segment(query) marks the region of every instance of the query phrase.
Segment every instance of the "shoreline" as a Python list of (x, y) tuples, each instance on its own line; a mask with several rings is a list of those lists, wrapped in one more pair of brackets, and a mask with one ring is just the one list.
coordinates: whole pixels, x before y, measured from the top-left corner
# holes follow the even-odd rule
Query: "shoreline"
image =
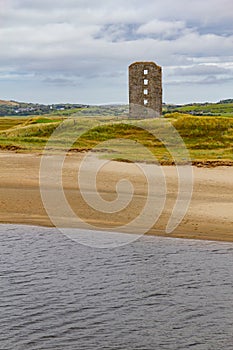
[[(216, 238), (213, 236), (211, 236), (207, 233), (208, 234), (204, 233), (197, 234), (188, 232), (184, 233), (183, 233), (176, 231), (176, 233), (167, 234), (162, 231), (159, 231), (153, 230), (141, 235), (141, 237), (146, 236), (150, 236), (171, 239), (176, 239), (187, 240), (198, 241), (213, 242), (232, 243), (233, 241), (233, 237), (228, 239), (225, 237), (220, 237), (220, 235), (217, 235)], [(36, 227), (47, 229), (57, 229), (59, 232), (59, 228), (53, 225), (48, 225), (37, 222), (36, 223), (23, 221), (21, 222), (17, 220), (17, 222), (1, 222), (0, 220), (0, 226), (3, 225), (15, 226)], [(114, 231), (110, 231), (110, 232), (120, 234), (125, 234), (125, 232)], [(81, 230), (81, 227), (76, 229)], [(103, 231), (101, 232), (106, 232), (107, 230)], [(133, 234), (135, 233), (130, 233)]]
[[(155, 225), (146, 235), (153, 235), (171, 238), (193, 239), (215, 241), (233, 242), (233, 167), (228, 166), (210, 167), (193, 167), (194, 177), (194, 183), (193, 196), (187, 212), (182, 222), (172, 234), (165, 234), (165, 228), (172, 211), (176, 197), (177, 182), (175, 166), (162, 166), (167, 182), (167, 195), (164, 210)], [(39, 174), (41, 155), (33, 153), (24, 154), (4, 151), (0, 153), (1, 168), (0, 179), (0, 224), (15, 224), (48, 227), (54, 227), (48, 216), (41, 200), (39, 184)], [(139, 174), (135, 164), (129, 163), (109, 162), (106, 168), (101, 173), (98, 183), (98, 190), (103, 199), (111, 201), (116, 199), (115, 187), (119, 179), (131, 177), (135, 188), (135, 200), (129, 209), (118, 214), (111, 218), (89, 209), (82, 199), (76, 183), (77, 168), (84, 154), (69, 154), (65, 162), (64, 179), (64, 190), (69, 203), (81, 216), (83, 220), (95, 225), (97, 230), (113, 228), (125, 223), (126, 218), (131, 221), (135, 213), (139, 213), (146, 196), (145, 181)], [(89, 186), (89, 175), (88, 170), (84, 190), (88, 192)], [(69, 218), (65, 218), (68, 223)]]

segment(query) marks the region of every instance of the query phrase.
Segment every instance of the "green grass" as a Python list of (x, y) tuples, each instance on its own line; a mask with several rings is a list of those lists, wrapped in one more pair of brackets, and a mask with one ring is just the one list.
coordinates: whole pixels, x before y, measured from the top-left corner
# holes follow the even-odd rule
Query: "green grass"
[(220, 160), (233, 160), (233, 118), (224, 116), (213, 117), (188, 115), (180, 112), (167, 113), (164, 118), (141, 120), (131, 120), (124, 117), (105, 116), (93, 117), (78, 117), (65, 119), (64, 116), (40, 116), (32, 118), (0, 118), (0, 148), (22, 151), (42, 151), (50, 137), (53, 133), (48, 145), (48, 149), (63, 149), (67, 150), (71, 148), (76, 151), (94, 149), (94, 151), (104, 153), (103, 157), (119, 160), (132, 161), (154, 161), (155, 157), (162, 163), (171, 163), (173, 155), (177, 161), (183, 161), (187, 159), (186, 151), (176, 133), (177, 130), (188, 150), (193, 161)]
[(28, 119), (26, 123), (25, 123), (26, 125), (33, 124), (42, 124), (58, 122), (62, 120), (61, 118), (55, 117), (54, 118), (48, 117), (50, 118), (46, 117), (36, 117)]
[(233, 103), (207, 103), (203, 104), (193, 104), (176, 107), (170, 106), (165, 107), (164, 113), (169, 112), (174, 113), (172, 112), (177, 112), (188, 113), (199, 116), (216, 116), (233, 117)]
[(189, 150), (192, 159), (197, 160), (221, 159), (224, 160), (233, 160), (233, 118), (225, 117), (202, 117), (184, 116), (186, 117), (181, 117), (174, 121), (173, 124), (179, 132), (179, 133), (184, 140), (186, 145)]

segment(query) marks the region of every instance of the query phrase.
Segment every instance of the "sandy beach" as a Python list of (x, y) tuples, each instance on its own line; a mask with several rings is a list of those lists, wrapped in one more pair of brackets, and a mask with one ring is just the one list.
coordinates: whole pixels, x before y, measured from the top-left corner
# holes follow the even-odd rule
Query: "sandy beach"
[[(165, 229), (172, 212), (177, 196), (177, 190), (178, 186), (176, 170), (175, 166), (162, 166), (167, 185), (165, 206), (160, 216), (148, 233), (161, 236), (224, 241), (233, 241), (233, 167), (224, 166), (209, 168), (193, 167), (194, 178), (192, 199), (185, 216), (179, 226), (170, 234), (165, 233)], [(147, 197), (147, 186), (145, 178), (137, 165), (130, 163), (110, 162), (99, 171), (97, 178), (97, 190), (103, 200), (111, 202), (117, 199), (116, 185), (122, 178), (130, 180), (134, 188), (134, 195), (132, 200), (126, 207), (113, 214), (99, 211), (89, 206), (81, 195), (80, 190), (91, 199), (93, 195), (93, 189), (90, 188), (93, 163), (97, 157), (91, 157), (87, 162), (87, 166), (83, 171), (81, 188), (77, 180), (77, 170), (83, 155), (79, 154), (70, 154), (65, 158), (62, 180), (62, 184), (67, 201), (74, 212), (84, 221), (93, 225), (98, 229), (119, 227), (134, 219), (134, 215), (139, 215), (145, 205)], [(45, 209), (41, 197), (39, 176), (41, 155), (37, 154), (19, 154), (12, 152), (0, 152), (1, 171), (0, 176), (0, 223), (6, 223), (54, 226)], [(53, 177), (53, 172), (48, 178), (44, 174), (43, 185), (53, 193), (58, 185)], [(121, 199), (123, 207), (128, 196), (123, 187)], [(68, 214), (64, 219), (64, 225), (68, 225), (71, 221)], [(56, 203), (55, 210), (59, 211), (63, 203)], [(51, 165), (55, 159), (51, 155)]]

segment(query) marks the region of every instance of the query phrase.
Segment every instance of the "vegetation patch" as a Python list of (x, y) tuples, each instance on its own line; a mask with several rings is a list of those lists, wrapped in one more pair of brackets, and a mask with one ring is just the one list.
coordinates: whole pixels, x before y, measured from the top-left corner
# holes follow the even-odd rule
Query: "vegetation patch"
[[(116, 106), (106, 109), (106, 115), (101, 115), (88, 117), (74, 114), (72, 118), (66, 118), (62, 113), (68, 111), (62, 111), (58, 113), (23, 118), (15, 117), (0, 117), (0, 149), (6, 149), (24, 151), (42, 151), (49, 140), (48, 149), (62, 149), (73, 152), (84, 152), (90, 150), (101, 153), (103, 157), (114, 160), (153, 162), (155, 158), (162, 164), (173, 164), (174, 160), (168, 149), (175, 155), (177, 161), (182, 162), (186, 161), (183, 145), (177, 143), (176, 129), (177, 130), (190, 154), (193, 162), (233, 162), (233, 113), (230, 117), (229, 112), (216, 116), (193, 115), (183, 111), (166, 111), (163, 118), (132, 120), (122, 115), (107, 115), (110, 111), (114, 112)], [(138, 143), (148, 150), (148, 154), (144, 153), (143, 148), (135, 148)], [(227, 103), (220, 103), (231, 109), (232, 101)], [(96, 113), (100, 111), (100, 107), (96, 107)]]

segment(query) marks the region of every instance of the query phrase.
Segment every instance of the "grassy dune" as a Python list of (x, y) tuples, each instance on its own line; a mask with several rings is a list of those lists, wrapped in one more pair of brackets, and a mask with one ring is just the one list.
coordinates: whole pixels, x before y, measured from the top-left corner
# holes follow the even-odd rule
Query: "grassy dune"
[[(129, 161), (154, 161), (154, 156), (161, 162), (170, 164), (173, 158), (178, 161), (187, 161), (186, 150), (176, 135), (176, 129), (182, 138), (189, 152), (193, 162), (220, 161), (233, 162), (233, 117), (228, 116), (195, 116), (178, 112), (165, 114), (165, 118), (141, 120), (131, 120), (124, 117), (105, 116), (99, 117), (81, 117), (77, 116), (68, 118), (64, 116), (42, 116), (31, 118), (0, 118), (0, 148), (19, 151), (42, 151), (49, 139), (48, 149), (71, 149), (75, 151), (89, 150), (95, 147), (96, 152), (105, 151), (105, 157), (115, 159)], [(139, 147), (140, 143), (143, 147)]]

